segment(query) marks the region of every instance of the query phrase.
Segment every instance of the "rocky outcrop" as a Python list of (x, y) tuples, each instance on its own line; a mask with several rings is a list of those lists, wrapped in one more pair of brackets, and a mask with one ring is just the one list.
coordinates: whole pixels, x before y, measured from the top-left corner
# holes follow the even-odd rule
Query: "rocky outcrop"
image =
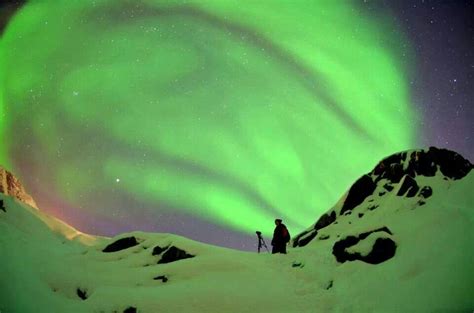
[(376, 182), (384, 178), (388, 179), (393, 183), (398, 183), (404, 175), (408, 175), (414, 178), (418, 175), (429, 177), (435, 176), (438, 170), (447, 178), (455, 180), (463, 178), (470, 172), (473, 167), (469, 160), (465, 159), (458, 153), (445, 149), (439, 149), (435, 147), (431, 147), (427, 150), (419, 150), (407, 151), (395, 154), (384, 159), (371, 171), (370, 175), (374, 177)]
[(296, 236), (293, 241), (293, 247), (302, 247), (306, 245), (317, 236), (318, 232), (314, 229), (310, 231), (305, 231)]
[(392, 235), (391, 231), (386, 227), (384, 227), (379, 229), (363, 233), (356, 236), (349, 236), (336, 242), (333, 247), (333, 254), (338, 262), (343, 263), (347, 261), (354, 261), (359, 260), (371, 264), (378, 264), (386, 261), (395, 256), (397, 245), (392, 239), (383, 237), (377, 238), (371, 249), (371, 251), (366, 255), (356, 251), (350, 252), (347, 249), (356, 245), (361, 241), (366, 239), (371, 233), (382, 232)]
[(34, 208), (38, 209), (37, 205), (33, 199), (25, 190), (25, 189), (18, 179), (11, 173), (0, 166), (0, 192), (5, 194), (16, 198), (22, 202)]
[(315, 226), (315, 230), (319, 230), (329, 225), (335, 221), (336, 219), (336, 214), (333, 210), (332, 212), (328, 214), (328, 213), (322, 215), (316, 223)]
[(139, 244), (136, 238), (132, 236), (131, 237), (127, 237), (119, 239), (112, 243), (106, 246), (102, 251), (107, 253), (120, 251), (135, 246)]
[(368, 196), (372, 194), (376, 187), (376, 185), (372, 179), (369, 175), (364, 175), (355, 182), (350, 189), (347, 197), (340, 212), (340, 215), (344, 214), (347, 210), (348, 212), (363, 202)]
[(404, 178), (400, 188), (398, 192), (397, 191), (397, 196), (399, 196), (414, 197), (420, 189), (415, 179), (414, 179), (410, 176), (406, 175)]
[[(383, 208), (381, 199), (394, 193), (399, 197), (408, 198), (418, 198), (418, 206), (424, 205), (433, 194), (433, 189), (428, 185), (424, 186), (426, 180), (417, 180), (417, 176), (431, 177), (438, 176), (445, 180), (459, 180), (469, 174), (473, 166), (469, 160), (465, 159), (457, 153), (449, 150), (432, 147), (426, 150), (414, 150), (397, 153), (385, 158), (377, 164), (373, 170), (359, 178), (350, 188), (344, 200), (322, 215), (312, 227), (297, 235), (293, 241), (293, 247), (303, 247), (316, 238), (319, 230), (337, 224), (342, 216), (351, 215), (354, 211), (360, 219), (368, 212)], [(393, 246), (388, 240), (381, 240), (376, 244), (376, 248)], [(352, 241), (349, 237), (348, 242)], [(419, 182), (423, 181), (423, 185)]]
[(158, 264), (163, 264), (173, 262), (180, 260), (194, 257), (194, 255), (189, 254), (185, 251), (178, 248), (174, 246), (172, 246), (166, 250), (159, 261), (158, 260)]
[(168, 247), (164, 247), (156, 246), (153, 248), (152, 255), (154, 256), (159, 255), (167, 249), (168, 249)]

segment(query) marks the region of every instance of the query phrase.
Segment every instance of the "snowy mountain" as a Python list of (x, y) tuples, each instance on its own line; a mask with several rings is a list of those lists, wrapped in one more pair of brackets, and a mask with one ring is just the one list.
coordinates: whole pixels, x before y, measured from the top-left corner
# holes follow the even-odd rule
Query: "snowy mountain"
[(373, 170), (356, 181), (338, 203), (304, 232), (295, 237), (287, 255), (256, 254), (207, 245), (174, 235), (133, 232), (110, 238), (87, 235), (7, 194), (0, 194), (0, 312), (325, 312), (471, 312), (474, 308), (474, 255), (472, 243), (474, 239), (474, 205), (472, 164), (456, 153), (446, 150), (431, 148), (398, 153), (382, 160)]

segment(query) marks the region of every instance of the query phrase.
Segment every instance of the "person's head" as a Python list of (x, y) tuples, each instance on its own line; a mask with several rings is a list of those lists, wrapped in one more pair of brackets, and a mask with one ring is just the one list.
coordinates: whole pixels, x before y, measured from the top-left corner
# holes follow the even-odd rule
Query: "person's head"
[(283, 222), (282, 221), (281, 219), (275, 219), (275, 225), (279, 225)]

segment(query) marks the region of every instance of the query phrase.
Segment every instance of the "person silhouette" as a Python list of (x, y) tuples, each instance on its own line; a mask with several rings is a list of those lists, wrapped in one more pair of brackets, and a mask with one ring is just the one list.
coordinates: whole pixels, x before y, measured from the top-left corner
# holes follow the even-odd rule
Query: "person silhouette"
[(275, 219), (275, 225), (276, 225), (271, 243), (273, 247), (272, 248), (272, 254), (279, 253), (286, 254), (286, 246), (287, 244), (290, 240), (290, 235), (288, 230), (286, 226), (283, 224), (281, 219)]

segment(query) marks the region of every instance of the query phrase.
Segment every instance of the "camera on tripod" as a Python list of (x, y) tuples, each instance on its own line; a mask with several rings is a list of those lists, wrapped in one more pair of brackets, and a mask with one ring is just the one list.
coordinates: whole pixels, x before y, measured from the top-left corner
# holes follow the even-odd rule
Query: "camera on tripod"
[(263, 234), (259, 231), (256, 231), (257, 236), (259, 241), (258, 242), (258, 253), (260, 253), (260, 249), (261, 251), (262, 247), (266, 247), (265, 248), (269, 254), (268, 246), (267, 248), (267, 246), (261, 234)]

